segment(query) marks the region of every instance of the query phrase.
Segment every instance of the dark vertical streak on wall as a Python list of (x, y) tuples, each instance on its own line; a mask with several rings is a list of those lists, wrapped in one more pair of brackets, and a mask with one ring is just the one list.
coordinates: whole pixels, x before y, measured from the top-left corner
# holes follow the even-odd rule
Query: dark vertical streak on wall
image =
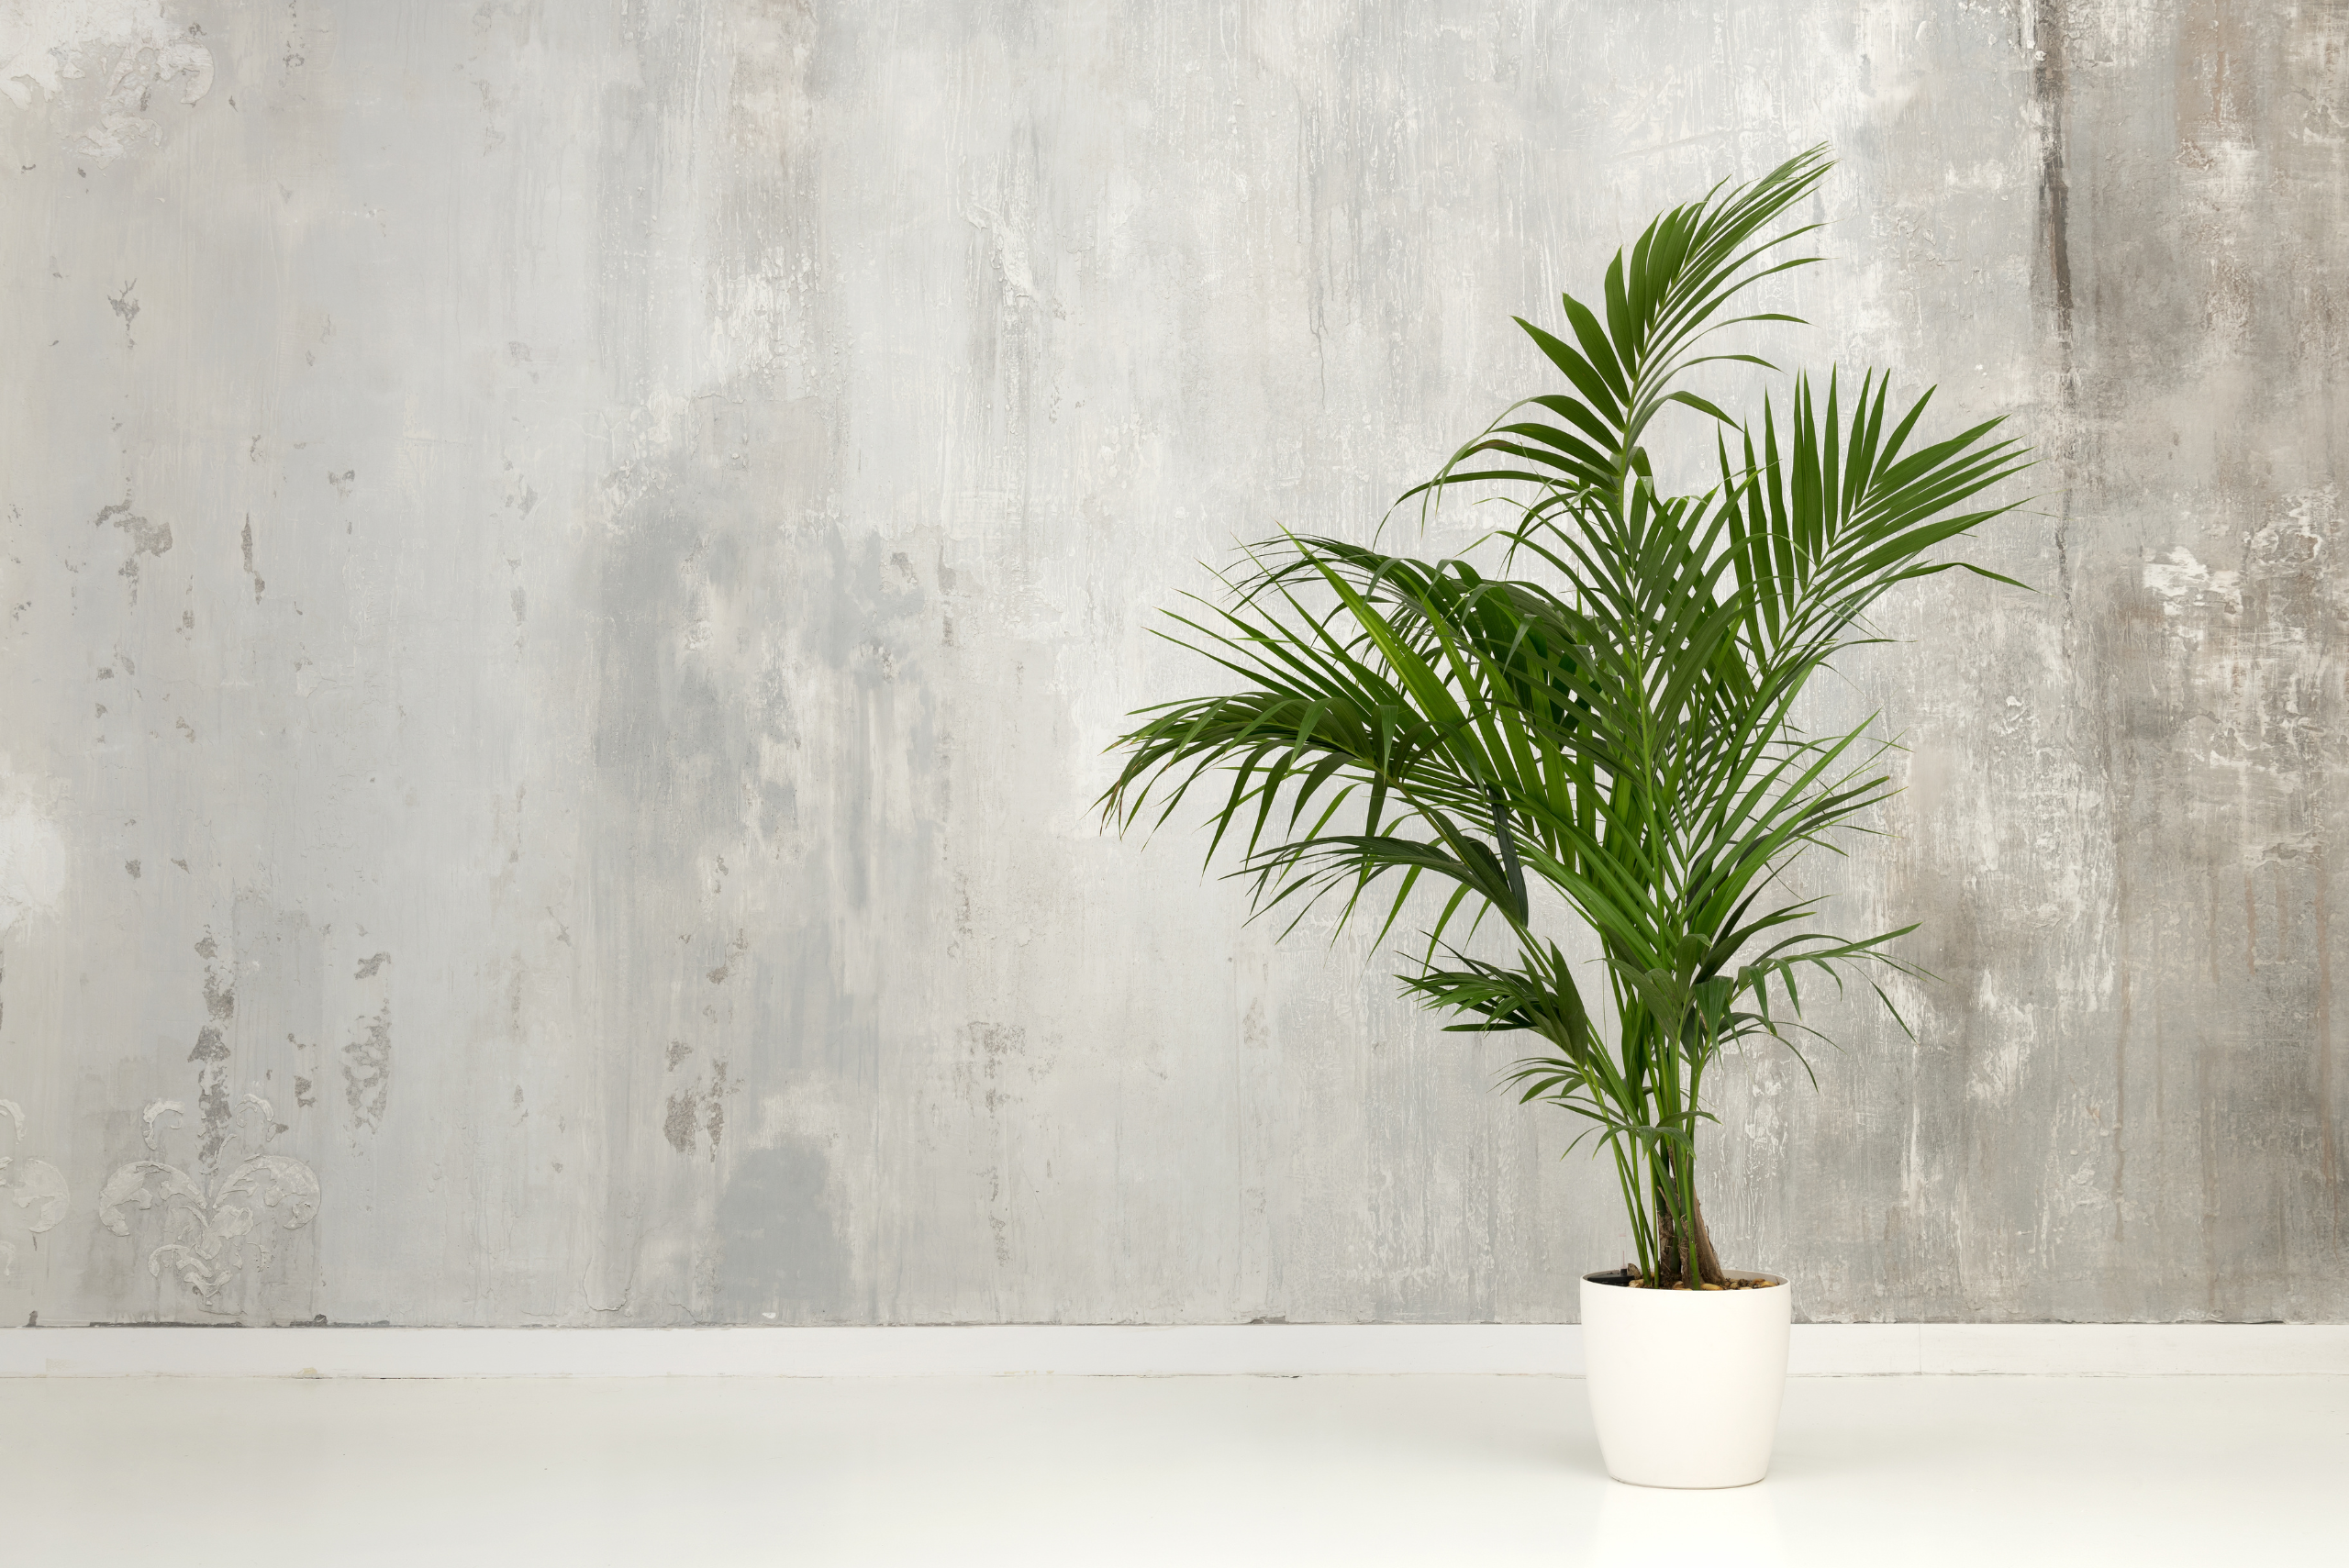
[(2066, 115), (2069, 87), (2064, 33), (2065, 0), (2036, 0), (2033, 32), (2032, 98), (2040, 117), (2042, 140), (2039, 205), (2039, 242), (2046, 266), (2050, 298), (2069, 393), (2073, 328), (2073, 294), (2069, 244), (2069, 184), (2067, 166)]
[(2124, 1240), (2127, 1216), (2126, 1187), (2127, 1044), (2131, 1034), (2133, 996), (2131, 973), (2124, 962), (2119, 978), (2120, 1015), (2116, 1036), (2114, 1072), (2117, 1089), (2113, 1128), (2114, 1157), (2113, 1178), (2113, 1240), (2117, 1245)]
[[(2031, 95), (2041, 135), (2036, 239), (2039, 268), (2043, 269), (2043, 295), (2052, 327), (2056, 406), (2050, 413), (2056, 428), (2046, 444), (2047, 454), (2066, 474), (2079, 472), (2078, 371), (2076, 349), (2072, 267), (2068, 124), (2071, 88), (2065, 35), (2066, 0), (2034, 0), (2030, 43), (2032, 52)], [(2128, 878), (2118, 818), (2113, 823), (2120, 1005), (2113, 1041), (2113, 1235), (2117, 1244), (2125, 1232), (2128, 1115), (2128, 1060), (2132, 1015), (2128, 944)], [(2073, 514), (2071, 487), (2066, 486), (2055, 499), (2054, 537), (2060, 600), (2063, 606), (2061, 648), (2077, 705), (2076, 595), (2070, 544)], [(2110, 728), (2103, 747), (2106, 778), (2112, 777)]]
[(2336, 1253), (2341, 1238), (2341, 1194), (2334, 1113), (2329, 916), (2330, 858), (2321, 837), (2315, 846), (2314, 917), (2317, 975), (2316, 1021), (2318, 1112), (2321, 1178), (2329, 1207)]

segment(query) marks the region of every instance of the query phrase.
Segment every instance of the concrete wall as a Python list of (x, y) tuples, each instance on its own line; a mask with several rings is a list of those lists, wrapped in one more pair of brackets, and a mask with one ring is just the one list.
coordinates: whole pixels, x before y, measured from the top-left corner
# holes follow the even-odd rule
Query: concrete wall
[(2331, 987), (2349, 698), (2340, 481), (2349, 8), (2216, 0), (1505, 5), (488, 0), (0, 0), (0, 1047), (1, 1318), (517, 1324), (1545, 1319), (1572, 1316), (1575, 1275), (1626, 1250), (1602, 1169), (1556, 1158), (1567, 1128), (1490, 1092), (1508, 1048), (1435, 1034), (1359, 938), (1272, 944), (1182, 831), (1121, 843), (1088, 819), (1122, 712), (1208, 678), (1148, 632), (1198, 565), (1278, 525), (1364, 535), (1392, 496), (1543, 371), (1507, 317), (1548, 314), (1655, 209), (1824, 138), (1845, 160), (1818, 206), (1834, 261), (1776, 295), (1821, 323), (1793, 349), (1941, 384), (1948, 418), (2008, 411), (2043, 454), (2035, 513), (2001, 523), (1979, 553), (2039, 592), (1939, 579), (1884, 617), (1900, 637), (1822, 701), (1837, 713), (1883, 706), (1912, 747), (1893, 838), (1838, 869), (1847, 925), (1920, 917), (1913, 1044), (1868, 1008), (1825, 1008), (1843, 1051), (1731, 1070), (1708, 1203), (1729, 1261), (1789, 1271), (1811, 1318), (2339, 1319), (2349, 1313), (2341, 1144), (2349, 1084)]

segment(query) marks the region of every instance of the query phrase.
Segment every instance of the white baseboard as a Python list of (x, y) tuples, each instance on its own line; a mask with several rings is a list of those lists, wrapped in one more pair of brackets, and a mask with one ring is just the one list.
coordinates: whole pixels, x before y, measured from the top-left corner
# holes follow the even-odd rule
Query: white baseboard
[[(0, 1376), (293, 1376), (375, 1378), (517, 1377), (1063, 1375), (1582, 1374), (1580, 1329), (1567, 1325), (1266, 1325), (1261, 1326), (1043, 1326), (619, 1329), (64, 1328), (0, 1329)], [(2349, 1374), (2349, 1326), (1821, 1324), (1794, 1328), (1791, 1372), (1799, 1376), (1931, 1374), (1961, 1375)]]

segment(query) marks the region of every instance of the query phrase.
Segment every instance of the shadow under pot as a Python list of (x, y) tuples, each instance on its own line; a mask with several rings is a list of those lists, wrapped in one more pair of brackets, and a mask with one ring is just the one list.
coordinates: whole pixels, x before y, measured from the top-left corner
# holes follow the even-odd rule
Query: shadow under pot
[(1584, 1275), (1579, 1292), (1587, 1392), (1607, 1471), (1617, 1481), (1646, 1486), (1697, 1489), (1743, 1486), (1762, 1480), (1768, 1469), (1787, 1374), (1792, 1294), (1783, 1279), (1765, 1274), (1731, 1273), (1743, 1287), (1695, 1290), (1634, 1285), (1623, 1270)]

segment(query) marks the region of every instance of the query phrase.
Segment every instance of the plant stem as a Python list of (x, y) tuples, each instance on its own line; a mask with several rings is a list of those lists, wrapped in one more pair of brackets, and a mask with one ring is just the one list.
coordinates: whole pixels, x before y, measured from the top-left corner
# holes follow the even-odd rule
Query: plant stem
[(1664, 1162), (1657, 1174), (1656, 1189), (1662, 1258), (1659, 1277), (1668, 1280), (1677, 1276), (1691, 1288), (1725, 1283), (1725, 1275), (1710, 1240), (1694, 1188), (1692, 1163), (1684, 1160), (1677, 1162)]
[(1657, 1262), (1653, 1236), (1641, 1195), (1643, 1187), (1633, 1166), (1636, 1156), (1627, 1159), (1620, 1143), (1614, 1143), (1612, 1149), (1628, 1213), (1632, 1222), (1637, 1261), (1641, 1278), (1654, 1280)]

